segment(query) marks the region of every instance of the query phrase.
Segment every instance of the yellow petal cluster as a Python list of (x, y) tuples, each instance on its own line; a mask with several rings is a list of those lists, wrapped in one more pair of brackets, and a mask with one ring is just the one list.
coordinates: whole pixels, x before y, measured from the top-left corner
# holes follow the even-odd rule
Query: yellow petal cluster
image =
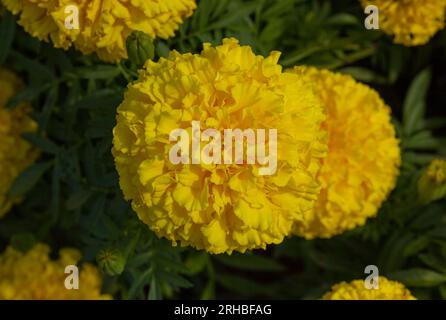
[(25, 253), (16, 250), (11, 247), (7, 248), (4, 253), (0, 255), (0, 300), (84, 300), (111, 299), (110, 295), (103, 295), (100, 293), (102, 282), (98, 269), (93, 265), (85, 263), (79, 269), (79, 289), (68, 290), (65, 286), (65, 278), (70, 275), (65, 273), (65, 268), (69, 265), (76, 265), (81, 257), (81, 253), (77, 249), (65, 248), (60, 250), (58, 259), (53, 261), (50, 257), (50, 247), (44, 244), (36, 244), (32, 249)]
[(50, 257), (50, 248), (45, 244), (38, 243), (26, 253), (21, 252), (9, 247), (0, 256), (0, 300), (88, 300), (111, 299), (110, 295), (101, 294), (102, 279), (98, 270), (93, 264), (84, 263), (79, 269), (79, 289), (74, 289), (68, 290), (65, 286), (65, 279), (71, 274), (65, 274), (65, 267), (71, 265), (76, 265), (81, 258), (81, 254), (77, 249), (65, 248), (60, 250), (58, 259), (53, 261)]
[(411, 292), (402, 284), (398, 282), (389, 280), (381, 276), (379, 278), (379, 289), (368, 289), (365, 287), (364, 280), (355, 280), (349, 283), (344, 282), (334, 285), (331, 290), (322, 297), (323, 300), (416, 300), (416, 298), (412, 296)]
[(27, 103), (23, 103), (11, 110), (6, 108), (6, 104), (10, 98), (22, 89), (22, 83), (16, 75), (7, 70), (0, 68), (0, 218), (6, 214), (14, 203), (20, 199), (12, 199), (8, 198), (7, 194), (12, 184), (18, 175), (35, 160), (38, 154), (36, 150), (32, 148), (31, 144), (22, 138), (22, 134), (36, 131), (37, 125), (28, 115), (31, 110), (31, 106)]
[[(189, 17), (196, 7), (196, 0), (64, 0), (0, 0), (8, 10), (20, 15), (18, 22), (27, 32), (43, 41), (52, 41), (55, 47), (67, 49), (72, 45), (85, 54), (96, 52), (101, 59), (108, 62), (116, 62), (127, 57), (126, 46), (126, 39), (134, 31), (143, 31), (152, 38), (160, 37), (165, 39), (171, 37), (185, 18)], [(79, 29), (66, 29), (65, 20), (71, 21), (72, 12), (69, 6), (74, 6), (78, 8)]]
[(446, 7), (446, 0), (360, 0), (363, 6), (374, 5), (378, 7), (379, 11), (379, 26), (384, 32), (394, 37), (394, 42), (398, 44), (402, 44), (406, 46), (411, 46), (424, 45), (440, 30), (444, 28), (445, 13)]
[(308, 78), (310, 82), (314, 84), (316, 94), (321, 98), (326, 107), (327, 119), (323, 125), (328, 131), (328, 155), (323, 161), (322, 169), (317, 176), (322, 188), (318, 201), (313, 212), (303, 220), (296, 223), (295, 232), (299, 235), (309, 239), (317, 237), (328, 238), (361, 225), (365, 224), (367, 218), (375, 216), (381, 205), (395, 185), (399, 173), (400, 159), (399, 141), (395, 138), (395, 130), (391, 122), (390, 108), (385, 104), (376, 91), (365, 85), (358, 83), (350, 76), (317, 69), (312, 67), (295, 67), (291, 72)]
[[(118, 107), (117, 124), (114, 130), (114, 145), (113, 154), (125, 198), (132, 201), (132, 206), (139, 216), (156, 234), (172, 241), (174, 245), (178, 242), (214, 253), (230, 252), (256, 248), (265, 248), (267, 244), (280, 243), (290, 232), (294, 222), (302, 219), (313, 207), (320, 189), (315, 177), (326, 150), (325, 133), (320, 127), (324, 118), (323, 107), (312, 91), (312, 87), (298, 75), (284, 72), (278, 62), (280, 53), (274, 52), (268, 57), (256, 56), (248, 46), (240, 46), (236, 39), (225, 39), (222, 45), (215, 47), (205, 43), (201, 54), (183, 54), (173, 51), (168, 59), (162, 59), (157, 63), (148, 60), (137, 81), (129, 85), (123, 103)], [(202, 130), (213, 128), (223, 133), (223, 129), (265, 129), (276, 128), (278, 132), (277, 144), (278, 162), (276, 175), (260, 176), (258, 164), (173, 165), (169, 160), (169, 151), (173, 143), (169, 142), (169, 134), (173, 129), (180, 128), (191, 131), (191, 120), (201, 121)]]

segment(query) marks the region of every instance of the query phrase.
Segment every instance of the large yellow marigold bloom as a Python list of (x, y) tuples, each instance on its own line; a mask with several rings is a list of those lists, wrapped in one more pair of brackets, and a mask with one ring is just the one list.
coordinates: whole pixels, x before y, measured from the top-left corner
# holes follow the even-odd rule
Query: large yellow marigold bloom
[(436, 33), (444, 27), (446, 4), (446, 0), (360, 0), (363, 6), (374, 5), (378, 7), (379, 11), (379, 26), (384, 32), (394, 37), (394, 42), (398, 44), (402, 44), (406, 46), (414, 46), (426, 44)]
[[(165, 39), (171, 37), (185, 18), (190, 16), (196, 7), (195, 0), (57, 0), (0, 0), (7, 8), (15, 14), (21, 14), (18, 23), (23, 26), (26, 31), (38, 39), (46, 41), (51, 40), (55, 47), (68, 49), (72, 44), (85, 54), (96, 52), (101, 59), (108, 62), (117, 62), (123, 58), (127, 58), (126, 45), (126, 39), (134, 31), (142, 31), (154, 38), (159, 37)], [(78, 8), (79, 28), (75, 29), (66, 28), (65, 23), (66, 19), (70, 19), (72, 13), (71, 9), (73, 5)]]
[(327, 119), (323, 126), (328, 130), (328, 155), (323, 161), (322, 168), (318, 176), (322, 189), (314, 211), (303, 220), (296, 223), (295, 232), (299, 235), (310, 239), (316, 237), (328, 238), (361, 225), (365, 224), (367, 218), (375, 216), (379, 208), (395, 185), (399, 173), (400, 159), (399, 141), (395, 138), (395, 130), (391, 122), (391, 110), (383, 101), (376, 91), (365, 85), (356, 82), (352, 77), (310, 67), (295, 67), (291, 72), (308, 78), (314, 85), (316, 92), (326, 105)]
[[(139, 216), (156, 234), (172, 241), (214, 253), (238, 251), (255, 248), (264, 248), (268, 244), (281, 242), (290, 232), (293, 224), (311, 210), (319, 192), (315, 176), (320, 166), (320, 158), (324, 156), (326, 149), (321, 123), (324, 119), (323, 108), (313, 93), (312, 88), (297, 75), (283, 72), (277, 62), (280, 55), (277, 51), (266, 58), (254, 54), (250, 47), (239, 45), (236, 39), (225, 39), (222, 46), (214, 47), (206, 43), (201, 54), (181, 54), (173, 51), (168, 59), (162, 59), (157, 63), (148, 61), (140, 73), (139, 80), (129, 86), (123, 102), (118, 108), (117, 125), (114, 130), (114, 154), (116, 166), (120, 176), (120, 184), (126, 199), (132, 200), (132, 206)], [(259, 165), (227, 165), (223, 164), (205, 165), (173, 165), (169, 160), (169, 151), (173, 143), (169, 141), (169, 134), (173, 129), (180, 128), (191, 131), (191, 120), (201, 121), (202, 130), (212, 127), (222, 133), (224, 129), (277, 128), (277, 173), (269, 176), (259, 176)]]
[(402, 284), (398, 282), (389, 280), (381, 276), (379, 278), (379, 289), (367, 289), (365, 286), (364, 280), (355, 280), (349, 283), (344, 282), (337, 284), (332, 287), (331, 291), (325, 294), (322, 299), (325, 300), (415, 300), (416, 298), (412, 296), (411, 292)]
[(0, 300), (85, 300), (110, 299), (112, 296), (100, 294), (102, 280), (98, 270), (93, 264), (84, 263), (79, 269), (79, 289), (74, 289), (68, 290), (65, 286), (65, 279), (71, 274), (65, 274), (65, 268), (70, 265), (77, 265), (81, 257), (81, 253), (77, 249), (65, 248), (60, 250), (58, 259), (53, 261), (50, 257), (50, 248), (44, 244), (36, 244), (32, 249), (25, 253), (16, 250), (9, 246), (4, 253), (0, 255)]
[(36, 131), (37, 125), (28, 115), (31, 110), (30, 104), (24, 103), (11, 110), (6, 109), (6, 104), (9, 99), (22, 89), (23, 85), (19, 78), (11, 72), (4, 69), (0, 68), (0, 218), (6, 214), (13, 204), (20, 199), (8, 199), (7, 194), (12, 184), (18, 175), (35, 160), (37, 156), (37, 152), (27, 141), (22, 138), (23, 133)]

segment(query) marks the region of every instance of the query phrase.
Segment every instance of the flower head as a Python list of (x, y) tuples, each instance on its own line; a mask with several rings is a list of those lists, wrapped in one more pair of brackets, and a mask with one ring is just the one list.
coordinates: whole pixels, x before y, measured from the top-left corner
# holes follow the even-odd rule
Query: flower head
[(349, 283), (344, 282), (334, 285), (331, 290), (322, 297), (323, 300), (415, 300), (416, 298), (412, 296), (411, 292), (402, 284), (398, 282), (389, 280), (381, 276), (379, 278), (379, 289), (369, 289), (365, 287), (364, 280), (355, 280)]
[(418, 0), (360, 0), (364, 8), (370, 5), (378, 6), (379, 12), (379, 26), (384, 32), (394, 37), (394, 42), (398, 44), (402, 44), (406, 46), (414, 46), (426, 44), (430, 38), (434, 36), (437, 31), (443, 29), (444, 25), (446, 5), (446, 0), (426, 0), (422, 1)]
[(326, 105), (327, 119), (323, 125), (328, 130), (328, 155), (323, 161), (322, 169), (317, 176), (322, 188), (318, 201), (313, 212), (305, 219), (296, 223), (295, 232), (299, 235), (308, 238), (320, 237), (327, 238), (364, 224), (367, 218), (375, 216), (381, 205), (395, 185), (399, 173), (400, 157), (399, 143), (395, 136), (395, 131), (391, 122), (390, 109), (375, 91), (367, 86), (359, 83), (349, 76), (333, 73), (327, 70), (320, 70), (310, 67), (297, 67), (290, 71), (305, 77), (314, 84), (316, 92)]
[(22, 138), (22, 134), (30, 132), (36, 131), (37, 125), (28, 115), (31, 109), (29, 104), (23, 103), (11, 110), (6, 108), (6, 104), (10, 98), (22, 89), (22, 82), (12, 73), (4, 69), (0, 68), (0, 217), (4, 216), (14, 203), (21, 199), (10, 199), (7, 194), (12, 184), (18, 175), (35, 160), (38, 154), (36, 150), (27, 141)]
[(439, 159), (434, 159), (426, 169), (422, 175), (418, 182), (418, 190), (420, 199), (422, 203), (428, 203), (442, 198), (446, 196), (446, 161)]
[(100, 293), (102, 282), (100, 275), (96, 267), (85, 262), (79, 270), (79, 289), (68, 290), (65, 286), (65, 280), (68, 274), (65, 274), (65, 268), (70, 265), (76, 265), (81, 258), (81, 254), (78, 250), (67, 248), (60, 250), (58, 259), (53, 261), (50, 257), (50, 248), (44, 244), (36, 244), (32, 249), (25, 253), (16, 250), (11, 247), (7, 248), (4, 253), (0, 255), (0, 300), (85, 300), (110, 299), (110, 295), (103, 295)]
[[(265, 248), (266, 244), (279, 243), (290, 233), (293, 223), (303, 218), (306, 212), (311, 210), (320, 190), (315, 176), (320, 167), (320, 158), (325, 155), (326, 147), (321, 123), (324, 119), (322, 104), (313, 93), (311, 86), (296, 74), (284, 73), (277, 62), (280, 54), (276, 51), (266, 58), (254, 54), (250, 47), (239, 45), (236, 39), (225, 39), (222, 45), (214, 47), (206, 43), (201, 54), (181, 54), (173, 51), (168, 59), (162, 59), (157, 63), (148, 61), (136, 82), (130, 85), (123, 102), (118, 109), (117, 124), (114, 130), (114, 146), (113, 153), (120, 178), (120, 184), (126, 199), (131, 200), (133, 208), (141, 219), (158, 235), (165, 237), (174, 243), (178, 242), (214, 253), (230, 252), (256, 248)], [(210, 127), (222, 133), (226, 129), (277, 129), (277, 172), (273, 175), (259, 175), (259, 164), (172, 164), (168, 156), (173, 143), (168, 140), (172, 130), (179, 128), (191, 132), (191, 121), (200, 121), (203, 130)]]
[[(67, 49), (73, 45), (85, 54), (96, 52), (101, 59), (108, 62), (116, 62), (127, 57), (126, 46), (126, 38), (134, 31), (141, 31), (153, 38), (159, 37), (165, 39), (171, 37), (185, 18), (189, 17), (196, 7), (195, 0), (56, 0), (0, 0), (8, 10), (21, 15), (18, 22), (29, 33), (40, 40), (47, 41), (51, 40), (55, 47)], [(78, 28), (72, 21), (78, 17)]]

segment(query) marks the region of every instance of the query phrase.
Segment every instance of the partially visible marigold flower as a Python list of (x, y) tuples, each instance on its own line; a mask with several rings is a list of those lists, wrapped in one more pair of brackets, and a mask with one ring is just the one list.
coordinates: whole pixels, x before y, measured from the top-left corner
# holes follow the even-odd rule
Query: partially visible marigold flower
[(426, 169), (421, 177), (418, 182), (418, 187), (419, 197), (421, 202), (426, 204), (433, 201), (438, 200), (446, 196), (446, 161), (441, 159), (434, 159)]
[(27, 103), (23, 103), (11, 110), (6, 109), (6, 104), (10, 98), (22, 89), (23, 85), (19, 78), (11, 72), (4, 69), (0, 68), (0, 218), (6, 214), (14, 203), (21, 199), (9, 199), (7, 194), (12, 184), (18, 175), (35, 160), (38, 154), (36, 150), (27, 141), (22, 138), (22, 134), (25, 133), (36, 131), (37, 125), (28, 115), (31, 110), (31, 106)]
[(400, 157), (399, 143), (395, 136), (395, 130), (391, 123), (390, 108), (385, 104), (376, 91), (365, 85), (356, 82), (352, 77), (310, 67), (297, 67), (290, 71), (308, 78), (308, 81), (314, 84), (316, 92), (325, 104), (327, 109), (327, 119), (324, 125), (328, 132), (328, 155), (323, 161), (323, 165), (318, 177), (322, 189), (314, 211), (304, 219), (296, 223), (295, 232), (299, 235), (309, 239), (317, 237), (328, 238), (361, 225), (365, 224), (367, 218), (375, 216), (381, 205), (395, 185), (399, 173)]
[[(116, 62), (127, 57), (126, 46), (126, 38), (134, 31), (142, 31), (154, 38), (159, 37), (165, 39), (172, 37), (184, 19), (190, 16), (196, 7), (196, 0), (93, 0), (0, 0), (12, 13), (21, 15), (18, 22), (26, 31), (38, 39), (46, 41), (51, 40), (55, 47), (68, 49), (72, 44), (85, 54), (96, 52), (101, 59), (108, 62)], [(65, 21), (72, 11), (65, 11), (68, 6), (77, 6), (79, 13), (79, 29), (73, 29), (66, 28)]]
[(77, 249), (65, 248), (60, 250), (58, 259), (53, 261), (50, 257), (50, 248), (44, 244), (36, 244), (32, 249), (25, 253), (16, 250), (9, 246), (4, 253), (0, 255), (0, 300), (86, 300), (111, 299), (110, 295), (104, 295), (100, 293), (102, 282), (100, 274), (96, 267), (92, 264), (84, 263), (79, 269), (79, 289), (68, 290), (65, 286), (65, 280), (68, 275), (64, 273), (67, 265), (76, 265), (79, 261), (81, 257), (81, 253)]
[[(267, 244), (279, 243), (290, 233), (293, 223), (301, 219), (312, 209), (320, 188), (314, 177), (320, 167), (320, 158), (325, 155), (326, 147), (321, 123), (324, 119), (323, 107), (312, 91), (312, 87), (295, 74), (283, 73), (278, 61), (280, 54), (274, 51), (268, 58), (256, 56), (248, 46), (240, 46), (236, 39), (225, 39), (222, 46), (214, 47), (206, 43), (201, 54), (181, 54), (173, 51), (168, 59), (162, 59), (157, 63), (148, 61), (140, 74), (139, 80), (129, 86), (123, 102), (118, 108), (117, 125), (114, 130), (114, 146), (113, 153), (120, 178), (120, 184), (126, 199), (131, 200), (133, 208), (141, 219), (158, 235), (165, 237), (175, 244), (188, 245), (214, 253), (230, 252), (256, 248), (265, 248)], [(223, 134), (223, 129), (278, 129), (277, 148), (277, 171), (275, 175), (260, 176), (258, 163), (252, 164), (173, 165), (169, 160), (169, 150), (173, 144), (168, 140), (172, 129), (181, 128), (191, 131), (191, 120), (201, 121), (202, 129), (214, 128)]]
[(389, 280), (381, 276), (379, 278), (379, 289), (367, 289), (365, 286), (364, 280), (355, 280), (349, 283), (344, 282), (334, 285), (331, 290), (322, 297), (323, 300), (416, 300), (416, 298), (412, 296), (411, 292), (402, 284), (398, 282)]
[(418, 0), (360, 0), (363, 6), (374, 5), (378, 7), (379, 11), (379, 26), (384, 32), (394, 37), (394, 42), (398, 44), (402, 44), (406, 46), (414, 46), (426, 44), (435, 34), (439, 30), (443, 29), (444, 25), (446, 5), (446, 0), (426, 0), (422, 1)]

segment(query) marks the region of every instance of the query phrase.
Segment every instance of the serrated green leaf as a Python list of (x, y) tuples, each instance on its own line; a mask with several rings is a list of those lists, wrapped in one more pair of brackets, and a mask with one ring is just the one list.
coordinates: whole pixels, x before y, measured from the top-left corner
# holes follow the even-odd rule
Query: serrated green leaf
[(40, 163), (32, 165), (26, 169), (17, 177), (12, 186), (8, 194), (12, 198), (19, 197), (25, 195), (28, 191), (32, 189), (42, 176), (53, 164), (53, 162), (43, 162), (45, 163)]
[(399, 271), (389, 274), (389, 278), (403, 283), (408, 286), (419, 287), (432, 287), (437, 286), (446, 282), (446, 275), (427, 269), (416, 268), (412, 269)]
[(26, 140), (30, 142), (33, 146), (39, 149), (40, 151), (51, 154), (56, 154), (59, 152), (59, 148), (55, 143), (48, 139), (35, 134), (30, 133), (26, 133), (22, 135)]
[(240, 6), (237, 10), (233, 10), (227, 14), (217, 21), (209, 25), (208, 24), (207, 30), (211, 30), (223, 28), (227, 27), (236, 22), (240, 19), (247, 16), (255, 11), (259, 4), (255, 1), (251, 1), (253, 2), (246, 3)]
[(102, 65), (94, 65), (96, 66), (77, 68), (75, 71), (75, 76), (80, 78), (92, 80), (96, 80), (100, 79), (103, 80), (107, 79), (108, 80), (116, 77), (120, 74), (120, 70), (116, 66)]
[(92, 195), (92, 194), (91, 190), (87, 189), (81, 189), (76, 192), (72, 193), (66, 202), (65, 205), (67, 210), (74, 210), (79, 208), (83, 206)]
[(10, 51), (11, 47), (14, 38), (16, 23), (14, 16), (8, 11), (3, 13), (0, 22), (0, 37), (1, 41), (0, 50), (0, 66), (4, 63)]
[(162, 298), (161, 293), (161, 291), (157, 280), (155, 276), (152, 276), (150, 286), (148, 298), (148, 300), (159, 300)]
[(404, 132), (406, 136), (411, 136), (421, 125), (424, 117), (426, 105), (426, 97), (430, 84), (432, 74), (430, 69), (425, 69), (415, 78), (411, 84), (405, 99), (403, 109), (403, 124)]
[(41, 84), (34, 86), (29, 86), (27, 87), (23, 90), (19, 92), (9, 100), (7, 104), (7, 108), (13, 108), (17, 106), (21, 103), (25, 101), (31, 102), (32, 101), (36, 98), (43, 92), (50, 88), (52, 84), (48, 83), (43, 83), (45, 84)]

